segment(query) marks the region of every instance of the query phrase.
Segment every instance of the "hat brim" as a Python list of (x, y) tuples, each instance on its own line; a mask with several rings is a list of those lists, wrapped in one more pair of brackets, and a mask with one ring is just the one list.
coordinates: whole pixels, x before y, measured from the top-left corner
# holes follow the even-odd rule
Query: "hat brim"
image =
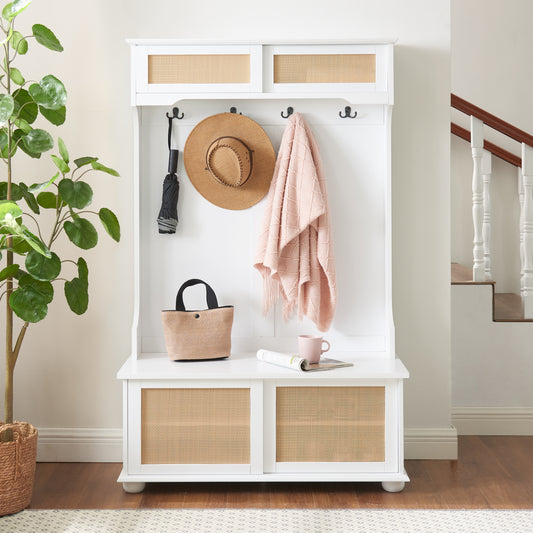
[[(268, 136), (259, 124), (248, 117), (234, 113), (222, 113), (208, 117), (196, 125), (188, 137), (184, 149), (184, 166), (191, 183), (202, 196), (213, 204), (226, 209), (235, 210), (240, 210), (248, 208), (259, 202), (268, 193), (274, 170), (276, 157), (274, 149)], [(214, 178), (206, 167), (206, 154), (211, 143), (222, 136), (238, 138), (247, 145), (252, 152), (253, 167), (249, 179), (242, 185), (238, 187), (231, 187), (220, 183)]]

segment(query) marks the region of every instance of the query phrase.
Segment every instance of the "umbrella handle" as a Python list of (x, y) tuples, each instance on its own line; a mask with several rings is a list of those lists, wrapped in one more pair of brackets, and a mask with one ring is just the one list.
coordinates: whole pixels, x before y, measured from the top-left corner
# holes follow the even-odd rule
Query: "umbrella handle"
[(172, 149), (171, 148), (169, 152), (168, 173), (171, 174), (176, 174), (177, 170), (179, 154), (179, 150)]

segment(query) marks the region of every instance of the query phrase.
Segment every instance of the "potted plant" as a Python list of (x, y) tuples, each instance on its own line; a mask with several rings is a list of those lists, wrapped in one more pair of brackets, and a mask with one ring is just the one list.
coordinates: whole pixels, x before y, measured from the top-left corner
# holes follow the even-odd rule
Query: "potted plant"
[(76, 315), (84, 314), (88, 305), (88, 265), (82, 257), (59, 258), (54, 246), (60, 237), (66, 238), (77, 248), (87, 250), (97, 246), (98, 234), (93, 222), (98, 219), (108, 234), (118, 242), (120, 238), (120, 225), (114, 213), (105, 207), (95, 211), (91, 205), (93, 191), (87, 180), (93, 170), (119, 176), (116, 171), (101, 164), (96, 157), (83, 157), (71, 160), (65, 143), (58, 137), (56, 154), (50, 155), (57, 170), (53, 175), (44, 175), (35, 183), (24, 180), (18, 173), (15, 162), (20, 157), (39, 158), (54, 148), (54, 139), (40, 124), (59, 126), (65, 122), (67, 92), (62, 82), (50, 73), (38, 81), (32, 81), (14, 66), (18, 57), (27, 53), (35, 42), (54, 52), (64, 51), (62, 45), (52, 31), (42, 24), (34, 24), (27, 35), (15, 27), (19, 17), (32, 0), (14, 0), (1, 9), (0, 34), (3, 59), (0, 69), (0, 155), (6, 172), (0, 179), (0, 300), (4, 299), (6, 310), (5, 320), (6, 358), (4, 423), (0, 423), (0, 516), (19, 511), (30, 504), (35, 466), (37, 431), (28, 423), (13, 421), (13, 375), (24, 337), (30, 324), (41, 321), (47, 316), (48, 306), (61, 287), (69, 307)]

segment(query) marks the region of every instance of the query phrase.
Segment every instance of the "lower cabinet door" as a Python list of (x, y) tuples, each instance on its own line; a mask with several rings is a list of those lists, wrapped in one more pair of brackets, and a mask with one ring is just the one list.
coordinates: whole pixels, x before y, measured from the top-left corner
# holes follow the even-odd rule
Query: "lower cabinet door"
[(264, 403), (275, 405), (267, 416), (273, 429), (273, 436), (267, 446), (265, 468), (273, 472), (384, 472), (396, 472), (399, 466), (398, 437), (398, 391), (395, 385), (386, 384), (369, 386), (337, 385), (326, 385), (310, 386), (278, 384), (265, 393), (271, 398)]
[(166, 386), (150, 383), (132, 383), (129, 400), (131, 416), (129, 427), (130, 441), (131, 473), (249, 473), (252, 459), (252, 404), (260, 399), (256, 397), (257, 387), (248, 385), (240, 386), (214, 386), (208, 383), (185, 384), (177, 387), (174, 381)]

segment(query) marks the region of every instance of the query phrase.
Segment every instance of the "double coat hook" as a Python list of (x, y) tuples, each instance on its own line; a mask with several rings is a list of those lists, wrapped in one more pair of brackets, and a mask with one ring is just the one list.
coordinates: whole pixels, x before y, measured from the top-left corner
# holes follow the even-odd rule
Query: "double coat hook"
[(184, 113), (182, 112), (180, 116), (179, 112), (179, 108), (175, 107), (174, 107), (172, 111), (173, 111), (173, 115), (172, 116), (167, 112), (166, 114), (167, 118), (171, 120), (175, 118), (176, 119), (180, 120), (184, 118)]
[(352, 111), (351, 106), (347, 106), (345, 107), (344, 116), (341, 111), (340, 113), (339, 111), (339, 116), (342, 118), (356, 118), (357, 114), (357, 111), (354, 111), (354, 113), (352, 116), (351, 111)]

